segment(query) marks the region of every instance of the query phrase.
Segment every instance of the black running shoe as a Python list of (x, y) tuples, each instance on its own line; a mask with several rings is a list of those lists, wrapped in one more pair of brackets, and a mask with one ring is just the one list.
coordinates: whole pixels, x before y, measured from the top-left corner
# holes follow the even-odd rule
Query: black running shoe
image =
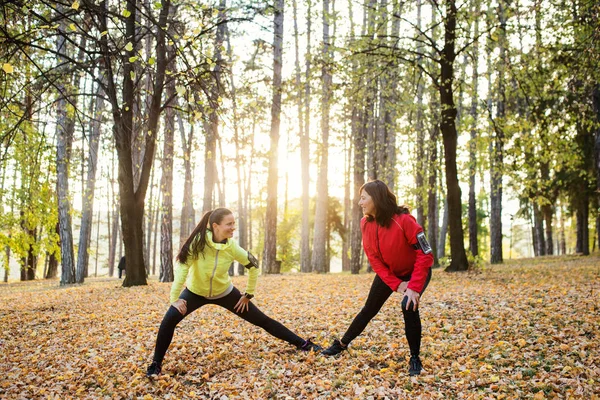
[(299, 350), (304, 351), (309, 351), (318, 352), (322, 350), (322, 347), (314, 343), (309, 339), (305, 341), (305, 342), (301, 347), (300, 345)]
[(153, 361), (147, 369), (146, 376), (149, 377), (154, 377), (160, 375), (161, 371), (161, 363), (160, 365), (157, 361)]
[(422, 364), (420, 359), (418, 355), (414, 355), (410, 357), (409, 366), (409, 375), (412, 376), (418, 375), (421, 373), (422, 369)]
[(335, 339), (332, 345), (328, 348), (322, 351), (323, 356), (324, 355), (331, 356), (336, 355), (347, 349), (347, 346), (343, 346), (340, 340), (336, 339)]

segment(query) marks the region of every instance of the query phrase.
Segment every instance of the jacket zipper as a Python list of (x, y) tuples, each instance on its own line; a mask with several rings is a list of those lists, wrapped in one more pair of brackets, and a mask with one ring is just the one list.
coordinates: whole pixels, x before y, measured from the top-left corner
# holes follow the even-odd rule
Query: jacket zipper
[(210, 281), (209, 296), (207, 297), (212, 297), (212, 284), (216, 271), (218, 262), (218, 258), (219, 250), (217, 250), (216, 253), (214, 266), (212, 274)]

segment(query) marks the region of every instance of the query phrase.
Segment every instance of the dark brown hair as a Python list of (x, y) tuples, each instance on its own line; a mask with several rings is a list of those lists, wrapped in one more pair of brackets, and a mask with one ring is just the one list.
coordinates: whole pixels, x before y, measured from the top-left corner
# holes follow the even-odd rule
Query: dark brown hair
[(203, 254), (206, 243), (206, 230), (212, 230), (212, 224), (215, 223), (220, 224), (225, 216), (233, 214), (228, 208), (217, 208), (217, 209), (208, 211), (205, 213), (200, 221), (181, 248), (176, 258), (180, 263), (185, 264), (189, 257), (196, 258), (199, 254)]
[(409, 209), (406, 205), (398, 206), (396, 196), (393, 194), (385, 183), (379, 180), (373, 180), (366, 183), (359, 189), (359, 195), (364, 190), (372, 198), (376, 211), (375, 219), (372, 216), (367, 216), (368, 221), (376, 220), (379, 225), (385, 227), (389, 226), (394, 215), (399, 214), (409, 214)]

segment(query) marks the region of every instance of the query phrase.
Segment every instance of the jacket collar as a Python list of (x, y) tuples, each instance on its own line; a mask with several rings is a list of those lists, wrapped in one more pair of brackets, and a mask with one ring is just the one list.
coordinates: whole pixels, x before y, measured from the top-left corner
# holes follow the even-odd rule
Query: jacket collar
[(209, 230), (207, 230), (206, 235), (206, 243), (211, 247), (217, 250), (224, 250), (230, 247), (231, 243), (230, 239), (227, 239), (226, 243), (215, 243), (213, 240), (213, 232)]

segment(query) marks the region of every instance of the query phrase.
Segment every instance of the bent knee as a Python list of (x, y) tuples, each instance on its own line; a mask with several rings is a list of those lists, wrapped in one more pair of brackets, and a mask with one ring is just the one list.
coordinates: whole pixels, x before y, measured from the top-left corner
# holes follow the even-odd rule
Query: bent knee
[(166, 327), (169, 326), (175, 327), (184, 317), (175, 307), (171, 306), (170, 307), (162, 320), (161, 327), (164, 326)]

